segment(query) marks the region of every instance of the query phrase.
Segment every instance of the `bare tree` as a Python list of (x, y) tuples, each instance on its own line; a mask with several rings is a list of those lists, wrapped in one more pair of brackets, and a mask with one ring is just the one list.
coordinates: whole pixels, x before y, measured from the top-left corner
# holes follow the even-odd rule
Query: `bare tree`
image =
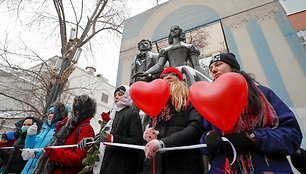
[[(31, 29), (35, 27), (39, 30), (49, 33), (47, 40), (52, 37), (56, 46), (57, 37), (60, 43), (60, 57), (64, 60), (58, 72), (54, 71), (53, 66), (55, 63), (56, 59), (45, 60), (50, 57), (42, 57), (34, 50), (28, 47), (26, 43), (20, 37), (19, 39), (22, 46), (12, 46), (11, 42), (14, 38), (10, 40), (8, 34), (6, 40), (0, 40), (0, 106), (0, 112), (9, 116), (28, 116), (28, 115), (40, 117), (44, 116), (48, 107), (56, 98), (59, 94), (61, 101), (68, 101), (74, 96), (68, 91), (72, 89), (67, 85), (69, 77), (74, 70), (77, 62), (76, 55), (80, 53), (78, 50), (82, 49), (88, 51), (92, 51), (92, 45), (97, 43), (106, 35), (115, 34), (120, 35), (123, 27), (123, 22), (126, 17), (125, 0), (115, 0), (111, 1), (105, 0), (88, 1), (58, 0), (49, 1), (21, 0), (1, 0), (0, 5), (7, 5), (8, 9), (16, 18), (11, 20), (19, 22), (22, 25)], [(36, 62), (38, 65), (32, 68), (23, 67), (23, 63), (13, 63), (12, 57), (24, 60), (30, 62)], [(82, 89), (87, 90), (94, 90), (83, 86)], [(50, 6), (54, 6), (54, 8), (50, 10)], [(93, 51), (90, 55), (95, 56)], [(109, 43), (98, 43), (102, 45)], [(29, 14), (29, 9), (33, 12)]]
[[(46, 97), (50, 91), (52, 84), (52, 76), (55, 77), (54, 72), (47, 62), (42, 59), (36, 54), (33, 51), (32, 54), (23, 54), (16, 52), (11, 52), (9, 46), (7, 42), (1, 43), (0, 54), (0, 59), (2, 63), (0, 65), (0, 77), (1, 81), (0, 86), (0, 104), (1, 106), (0, 111), (2, 114), (6, 114), (10, 116), (18, 116), (20, 117), (28, 115), (37, 116), (42, 116), (42, 109), (45, 105)], [(33, 60), (39, 60), (44, 63), (39, 65), (46, 67), (44, 68), (39, 67), (28, 69), (20, 66), (11, 62), (10, 57), (15, 56)], [(22, 49), (27, 49), (29, 53), (32, 51), (25, 47)]]

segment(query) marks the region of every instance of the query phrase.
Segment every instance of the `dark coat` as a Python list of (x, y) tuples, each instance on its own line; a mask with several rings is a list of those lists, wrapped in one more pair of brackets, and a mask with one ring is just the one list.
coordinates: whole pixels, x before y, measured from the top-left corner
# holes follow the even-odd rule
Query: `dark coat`
[(297, 154), (297, 153), (293, 155), (290, 156), (291, 160), (291, 161), (293, 165), (300, 173), (305, 174), (306, 172), (306, 151), (304, 149), (300, 148), (301, 154)]
[[(254, 168), (254, 174), (260, 174), (265, 172), (269, 173), (269, 172), (277, 174), (284, 173), (293, 173), (290, 165), (288, 161), (286, 156), (289, 155), (294, 154), (300, 145), (302, 138), (302, 134), (295, 116), (292, 112), (274, 92), (270, 89), (266, 87), (262, 86), (258, 86), (258, 89), (262, 92), (273, 107), (278, 117), (279, 121), (279, 125), (276, 129), (266, 128), (257, 128), (252, 131), (256, 137), (255, 147), (250, 151), (252, 163)], [(215, 174), (224, 173), (225, 155), (224, 153), (220, 153), (214, 155), (210, 161), (211, 167), (210, 171), (207, 173)], [(204, 127), (210, 130), (219, 130), (205, 119), (204, 123)], [(206, 148), (202, 148), (205, 155), (213, 155)], [(201, 139), (201, 143), (205, 144), (205, 136), (208, 131), (204, 133)], [(238, 174), (240, 173), (240, 170), (237, 170)]]
[(23, 169), (27, 161), (24, 161), (22, 158), (20, 149), (24, 148), (24, 145), (26, 136), (26, 132), (24, 133), (22, 133), (18, 139), (15, 142), (13, 146), (16, 148), (9, 150), (11, 151), (0, 150), (0, 159), (5, 162), (3, 168), (3, 174), (10, 173), (20, 173)]
[[(143, 141), (142, 140), (142, 127), (140, 119), (138, 112), (134, 110), (129, 107), (127, 107), (117, 112), (114, 120), (112, 126), (111, 132), (110, 132), (113, 137), (113, 143), (123, 143), (128, 144), (141, 145)], [(107, 174), (136, 174), (140, 170), (139, 157), (143, 151), (117, 147), (113, 147), (109, 146), (111, 147), (106, 147), (105, 153), (100, 173)]]
[[(154, 128), (159, 131), (158, 139), (164, 142), (165, 147), (174, 147), (181, 146), (194, 145), (199, 144), (199, 140), (201, 136), (204, 131), (203, 124), (203, 119), (201, 115), (190, 105), (187, 110), (179, 112), (174, 111), (173, 116), (167, 121), (162, 121)], [(204, 164), (202, 155), (199, 149), (194, 149), (192, 150), (184, 150), (168, 151), (161, 153), (157, 153), (155, 157), (156, 161), (156, 174), (204, 174)], [(152, 174), (152, 160), (147, 159), (145, 163), (144, 174)]]

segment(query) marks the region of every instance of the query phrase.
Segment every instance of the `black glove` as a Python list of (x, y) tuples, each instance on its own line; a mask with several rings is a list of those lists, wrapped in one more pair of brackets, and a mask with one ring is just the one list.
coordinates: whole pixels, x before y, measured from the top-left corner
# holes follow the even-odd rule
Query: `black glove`
[(232, 133), (224, 135), (224, 137), (226, 137), (233, 145), (237, 151), (246, 150), (251, 149), (254, 145), (253, 141), (248, 137), (247, 136), (245, 132), (242, 132), (238, 133)]
[(82, 149), (80, 150), (85, 150), (85, 149), (90, 147), (94, 144), (88, 144), (86, 143), (92, 142), (95, 140), (91, 137), (87, 137), (89, 138), (83, 138), (78, 144), (78, 148)]
[(108, 134), (105, 132), (99, 132), (99, 133), (95, 135), (94, 139), (97, 144), (100, 144), (101, 142), (105, 142), (106, 138), (107, 140)]
[(220, 152), (226, 150), (226, 142), (222, 141), (221, 136), (222, 138), (222, 136), (221, 132), (213, 130), (213, 131), (208, 132), (206, 136), (206, 142), (208, 150), (212, 151), (213, 152)]

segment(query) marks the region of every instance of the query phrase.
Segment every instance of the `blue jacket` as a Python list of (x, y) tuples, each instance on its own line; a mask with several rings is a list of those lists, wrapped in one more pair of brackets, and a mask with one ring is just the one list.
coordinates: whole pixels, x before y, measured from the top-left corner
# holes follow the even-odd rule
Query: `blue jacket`
[[(279, 97), (270, 89), (266, 87), (262, 86), (258, 86), (258, 89), (262, 92), (273, 107), (274, 108), (279, 119), (279, 126), (275, 129), (263, 128), (259, 128), (252, 130), (256, 137), (255, 148), (252, 150), (250, 150), (252, 163), (256, 174), (267, 172), (274, 172), (274, 174), (282, 174), (293, 173), (290, 165), (286, 157), (288, 155), (294, 154), (299, 147), (302, 139), (302, 134), (297, 121), (293, 113)], [(218, 174), (224, 173), (225, 155), (220, 153), (212, 156), (210, 162), (211, 168), (208, 173)], [(208, 131), (213, 130), (220, 130), (214, 126), (205, 119), (204, 126), (207, 131), (203, 135), (200, 141), (201, 143), (205, 144), (205, 136)], [(206, 155), (212, 155), (206, 148), (201, 148), (202, 152)], [(218, 169), (224, 170), (223, 172), (219, 170)], [(240, 170), (236, 170), (240, 173)]]
[[(56, 128), (56, 124), (58, 123), (54, 123), (50, 126), (46, 123), (44, 123), (42, 127), (43, 127), (43, 130), (37, 135), (27, 135), (25, 143), (25, 148), (32, 148), (30, 149), (37, 148), (43, 148), (47, 146), (53, 138), (54, 133)], [(33, 159), (29, 159), (24, 168), (21, 174), (30, 174), (34, 170), (36, 163), (43, 151), (41, 150), (37, 151), (36, 150), (35, 158)]]

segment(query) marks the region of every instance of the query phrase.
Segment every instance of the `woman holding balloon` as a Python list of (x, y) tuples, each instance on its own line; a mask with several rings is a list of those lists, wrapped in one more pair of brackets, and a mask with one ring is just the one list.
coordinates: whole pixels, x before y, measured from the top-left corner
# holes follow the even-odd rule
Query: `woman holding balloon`
[[(204, 126), (207, 130), (203, 135), (200, 143), (207, 144), (207, 148), (203, 148), (204, 154), (208, 155), (210, 159), (210, 163), (211, 167), (209, 173), (217, 174), (218, 173), (236, 173), (240, 174), (253, 173), (293, 173), (286, 156), (294, 153), (300, 145), (302, 139), (302, 135), (297, 121), (293, 113), (277, 95), (270, 89), (261, 85), (257, 85), (255, 80), (248, 74), (240, 70), (240, 67), (233, 53), (225, 53), (214, 56), (211, 61), (209, 67), (211, 73), (216, 82), (224, 73), (235, 72), (241, 74), (247, 82), (248, 90), (247, 103), (244, 108), (232, 130), (228, 131), (221, 130), (205, 119)], [(221, 137), (226, 137), (233, 145), (237, 152), (237, 158), (234, 164), (230, 166), (229, 162), (232, 160), (233, 154), (228, 142), (222, 141)], [(224, 117), (230, 117), (225, 114)]]
[[(151, 127), (146, 130), (143, 136), (147, 142), (145, 149), (146, 160), (143, 174), (150, 173), (156, 169), (156, 174), (166, 173), (169, 174), (173, 173), (188, 174), (192, 173), (195, 174), (203, 174), (204, 172), (203, 160), (202, 155), (199, 149), (185, 150), (168, 151), (160, 153), (161, 152), (156, 153), (160, 147), (171, 147), (191, 145), (197, 144), (201, 136), (204, 131), (203, 126), (203, 119), (201, 116), (188, 101), (188, 90), (187, 86), (183, 80), (183, 77), (180, 71), (175, 68), (171, 67), (166, 69), (161, 73), (161, 78), (166, 81), (167, 81), (170, 86), (170, 96), (167, 103), (159, 114), (152, 118)], [(152, 168), (152, 157), (155, 162), (155, 169)]]

